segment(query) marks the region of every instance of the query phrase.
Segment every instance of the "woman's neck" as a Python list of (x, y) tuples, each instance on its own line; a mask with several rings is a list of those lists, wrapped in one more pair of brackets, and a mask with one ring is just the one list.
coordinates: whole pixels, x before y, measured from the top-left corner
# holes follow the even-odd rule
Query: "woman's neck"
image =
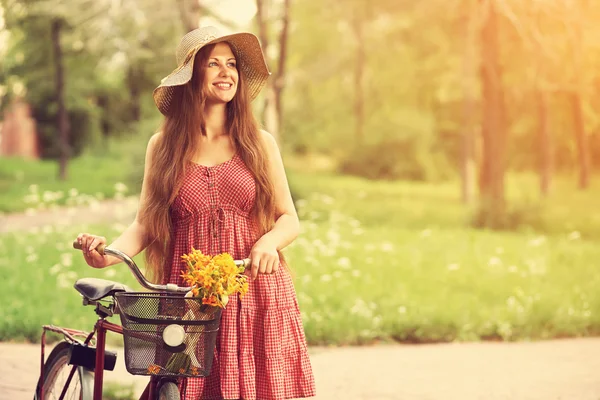
[(204, 116), (206, 131), (206, 135), (207, 139), (211, 140), (220, 136), (226, 134), (225, 128), (226, 114), (226, 104), (220, 103), (222, 104), (207, 104), (204, 109)]

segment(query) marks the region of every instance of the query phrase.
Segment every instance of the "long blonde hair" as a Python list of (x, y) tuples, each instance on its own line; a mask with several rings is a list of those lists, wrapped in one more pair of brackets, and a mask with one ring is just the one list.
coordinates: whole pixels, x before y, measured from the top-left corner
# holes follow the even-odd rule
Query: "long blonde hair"
[[(165, 268), (170, 268), (169, 262), (173, 231), (170, 215), (170, 207), (176, 197), (190, 159), (190, 149), (197, 149), (199, 142), (199, 133), (206, 134), (206, 127), (203, 112), (207, 95), (201, 90), (207, 61), (214, 45), (208, 45), (199, 50), (194, 61), (194, 72), (191, 80), (187, 84), (176, 87), (170, 108), (172, 112), (163, 121), (161, 133), (155, 145), (146, 185), (147, 195), (145, 206), (140, 212), (140, 219), (147, 235), (147, 246), (145, 255), (148, 272), (154, 282), (162, 282), (166, 281)], [(239, 77), (237, 91), (234, 97), (227, 105), (226, 131), (231, 136), (236, 151), (255, 178), (256, 186), (256, 196), (252, 214), (261, 235), (271, 229), (275, 219), (274, 189), (270, 177), (266, 153), (257, 122), (252, 112), (249, 96), (243, 74), (239, 71)]]

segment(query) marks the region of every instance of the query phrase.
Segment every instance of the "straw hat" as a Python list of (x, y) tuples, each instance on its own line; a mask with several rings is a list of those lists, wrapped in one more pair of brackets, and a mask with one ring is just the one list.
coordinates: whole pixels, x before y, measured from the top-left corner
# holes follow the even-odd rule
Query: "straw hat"
[(215, 27), (202, 27), (189, 32), (181, 40), (176, 51), (176, 59), (178, 67), (169, 75), (161, 80), (161, 84), (154, 90), (153, 95), (155, 103), (162, 114), (168, 115), (171, 102), (174, 92), (174, 87), (186, 84), (191, 80), (194, 69), (193, 65), (196, 53), (204, 46), (222, 42), (227, 42), (231, 47), (233, 52), (237, 59), (237, 65), (244, 77), (251, 101), (256, 97), (264, 85), (270, 74), (257, 37), (250, 33), (237, 33), (223, 36)]

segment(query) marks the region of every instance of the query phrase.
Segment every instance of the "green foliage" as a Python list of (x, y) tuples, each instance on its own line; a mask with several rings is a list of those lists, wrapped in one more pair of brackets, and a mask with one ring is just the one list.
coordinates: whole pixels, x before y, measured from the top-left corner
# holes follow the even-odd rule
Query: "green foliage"
[[(372, 182), (361, 178), (295, 173), (291, 175), (292, 183), (303, 195), (296, 205), (302, 220), (302, 235), (285, 251), (293, 273), (308, 341), (312, 344), (353, 344), (384, 340), (411, 342), (468, 341), (484, 339), (516, 340), (600, 334), (600, 319), (594, 311), (600, 307), (600, 296), (596, 289), (600, 281), (600, 272), (589, 266), (599, 257), (595, 240), (600, 237), (600, 214), (592, 207), (598, 195), (592, 193), (558, 194), (548, 200), (544, 206), (547, 234), (526, 230), (519, 232), (499, 232), (473, 229), (465, 225), (467, 214), (458, 201), (456, 183)], [(112, 241), (125, 227), (107, 221), (104, 225), (87, 226), (76, 215), (72, 222), (61, 226), (42, 226), (33, 231), (0, 235), (0, 278), (11, 290), (0, 293), (0, 340), (39, 340), (40, 324), (49, 323), (87, 329), (94, 323), (95, 317), (90, 307), (82, 307), (80, 298), (71, 286), (76, 279), (90, 276), (123, 282), (135, 289), (140, 289), (127, 269), (119, 266), (98, 270), (87, 267), (80, 254), (70, 248), (70, 241), (80, 231), (98, 232)], [(521, 177), (510, 182), (510, 194), (530, 186), (527, 180)], [(562, 191), (569, 182), (566, 178), (559, 186)], [(69, 309), (70, 313), (55, 313), (56, 309)], [(140, 254), (135, 261), (143, 262)]]
[(471, 223), (475, 228), (482, 229), (506, 230), (510, 231), (519, 230), (529, 230), (541, 232), (546, 231), (546, 222), (544, 218), (544, 210), (539, 203), (512, 203), (510, 206), (500, 209), (495, 208), (488, 203), (481, 202), (473, 216)]
[(103, 391), (102, 396), (103, 400), (136, 400), (135, 387), (133, 384), (126, 385), (114, 382), (107, 381), (103, 385)]
[(123, 194), (118, 183), (128, 185), (128, 172), (132, 169), (129, 159), (122, 157), (108, 157), (104, 154), (100, 157), (89, 155), (75, 159), (71, 162), (67, 181), (62, 181), (57, 178), (58, 165), (53, 161), (29, 161), (18, 159), (9, 159), (5, 158), (0, 161), (0, 191), (2, 195), (0, 199), (0, 212), (11, 212), (24, 211), (29, 208), (34, 209), (38, 208), (45, 209), (58, 205), (67, 205), (86, 204), (108, 198), (112, 198), (119, 194)]
[(433, 157), (429, 149), (422, 148), (419, 143), (419, 139), (414, 137), (408, 137), (404, 139), (384, 140), (376, 143), (355, 148), (352, 152), (345, 155), (340, 164), (340, 172), (370, 179), (375, 179), (421, 181), (437, 180), (449, 177), (442, 175), (447, 171), (439, 167), (439, 163), (444, 161), (442, 155), (440, 160)]

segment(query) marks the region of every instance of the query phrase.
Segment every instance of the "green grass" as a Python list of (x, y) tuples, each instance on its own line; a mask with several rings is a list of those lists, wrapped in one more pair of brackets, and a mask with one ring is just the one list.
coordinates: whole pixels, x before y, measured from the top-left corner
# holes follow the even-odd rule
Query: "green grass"
[(132, 143), (124, 145), (126, 149), (136, 146), (142, 149), (137, 149), (134, 155), (129, 155), (123, 150), (107, 151), (95, 155), (89, 154), (73, 159), (68, 166), (68, 179), (62, 181), (58, 179), (58, 162), (51, 160), (34, 161), (14, 158), (0, 158), (0, 213), (23, 211), (29, 208), (40, 208), (55, 205), (62, 205), (85, 204), (98, 199), (112, 198), (124, 194), (124, 187), (129, 192), (138, 192), (142, 174), (137, 171), (143, 170), (143, 153), (145, 149), (145, 144), (136, 145)]
[[(499, 232), (471, 229), (467, 223), (472, 211), (458, 202), (458, 183), (430, 184), (378, 182), (319, 174), (291, 173), (290, 180), (299, 199), (297, 206), (302, 219), (303, 233), (287, 251), (292, 268), (308, 340), (311, 344), (345, 344), (368, 343), (379, 340), (398, 340), (408, 342), (434, 342), (460, 340), (523, 340), (570, 336), (596, 335), (600, 333), (600, 271), (596, 266), (600, 251), (595, 241), (600, 235), (596, 187), (585, 193), (574, 191), (570, 180), (564, 177), (556, 183), (557, 191), (532, 211), (536, 218), (524, 215), (524, 225), (516, 232)], [(72, 239), (79, 231), (93, 231), (114, 238), (122, 227), (107, 225), (100, 226), (70, 226), (59, 231), (48, 226), (33, 232), (0, 235), (0, 278), (7, 289), (0, 293), (0, 340), (39, 340), (40, 325), (50, 323), (84, 329), (92, 325), (94, 317), (91, 309), (82, 307), (72, 284), (78, 277), (91, 276), (122, 281), (134, 287), (138, 287), (124, 265), (104, 270), (93, 270), (86, 266), (79, 254), (68, 247)], [(508, 181), (511, 203), (522, 205), (535, 199), (535, 183), (530, 176)], [(530, 219), (538, 225), (528, 226)]]

